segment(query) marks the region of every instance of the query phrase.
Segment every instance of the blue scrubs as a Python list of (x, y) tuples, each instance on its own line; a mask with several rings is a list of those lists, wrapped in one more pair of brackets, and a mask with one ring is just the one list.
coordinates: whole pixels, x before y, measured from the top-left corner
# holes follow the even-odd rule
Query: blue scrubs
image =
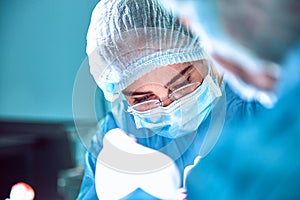
[[(132, 115), (124, 112), (124, 107), (120, 106), (116, 112), (110, 112), (99, 124), (99, 128), (96, 134), (93, 138), (91, 146), (86, 154), (85, 171), (78, 200), (96, 200), (98, 199), (95, 188), (95, 166), (97, 157), (102, 148), (102, 143), (104, 135), (110, 130), (116, 128), (120, 128), (126, 132), (138, 136), (136, 138), (138, 143), (150, 148), (160, 151), (166, 154), (174, 160), (181, 174), (181, 181), (183, 176), (183, 171), (186, 166), (191, 165), (198, 154), (204, 137), (210, 123), (210, 116), (199, 126), (197, 133), (194, 133), (174, 139), (167, 138), (154, 134), (149, 129), (136, 129)], [(237, 120), (241, 120), (253, 117), (253, 116), (258, 110), (263, 109), (259, 103), (255, 102), (246, 102), (242, 100), (235, 94), (231, 90), (227, 85), (225, 85), (226, 99), (226, 110), (225, 127), (230, 126), (231, 123)], [(138, 189), (122, 199), (158, 199), (139, 189)]]

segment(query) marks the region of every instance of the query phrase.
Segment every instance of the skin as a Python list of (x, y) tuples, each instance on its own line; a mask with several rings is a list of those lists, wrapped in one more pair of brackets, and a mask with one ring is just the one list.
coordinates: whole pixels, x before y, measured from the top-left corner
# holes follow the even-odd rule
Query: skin
[(164, 101), (163, 107), (168, 105), (173, 101), (168, 98), (169, 93), (182, 86), (188, 84), (192, 82), (198, 82), (202, 83), (203, 80), (208, 73), (208, 69), (205, 61), (197, 61), (191, 63), (189, 62), (169, 65), (157, 68), (146, 74), (140, 78), (123, 90), (123, 93), (126, 99), (131, 106), (146, 100), (157, 99)]

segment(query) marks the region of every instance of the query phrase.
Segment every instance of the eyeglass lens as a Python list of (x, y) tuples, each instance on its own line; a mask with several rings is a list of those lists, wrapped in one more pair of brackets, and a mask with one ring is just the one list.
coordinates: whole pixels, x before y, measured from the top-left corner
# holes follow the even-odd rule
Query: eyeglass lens
[[(179, 88), (175, 90), (170, 94), (168, 99), (173, 100), (171, 101), (177, 100), (193, 92), (200, 84), (199, 82), (194, 82)], [(140, 103), (137, 104), (132, 106), (131, 108), (137, 111), (145, 111), (149, 110), (162, 106), (163, 101), (162, 101), (158, 99), (154, 99), (156, 100), (151, 100)]]

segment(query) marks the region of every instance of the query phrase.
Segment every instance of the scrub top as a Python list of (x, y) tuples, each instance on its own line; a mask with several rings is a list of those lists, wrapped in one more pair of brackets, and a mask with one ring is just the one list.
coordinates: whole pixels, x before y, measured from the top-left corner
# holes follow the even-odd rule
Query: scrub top
[[(119, 106), (116, 111), (109, 112), (105, 118), (99, 122), (97, 131), (92, 140), (90, 148), (86, 153), (85, 170), (80, 192), (77, 199), (80, 200), (97, 200), (98, 198), (95, 187), (95, 172), (97, 157), (102, 148), (104, 135), (110, 130), (116, 128), (121, 128), (125, 133), (129, 133), (135, 135), (138, 143), (152, 149), (160, 151), (167, 155), (174, 160), (177, 167), (180, 173), (181, 179), (183, 181), (183, 171), (186, 166), (193, 164), (195, 158), (198, 154), (206, 132), (210, 124), (210, 117), (207, 117), (206, 120), (201, 123), (196, 133), (193, 133), (174, 139), (167, 138), (154, 134), (149, 130), (145, 128), (140, 129), (136, 129), (132, 114), (125, 112), (126, 108)], [(236, 121), (245, 121), (257, 114), (264, 108), (257, 102), (247, 102), (241, 99), (230, 89), (228, 85), (224, 84), (226, 97), (226, 113), (224, 127), (229, 126)], [(139, 188), (134, 191), (121, 199), (157, 199)], [(114, 182), (118, 180), (110, 180)]]

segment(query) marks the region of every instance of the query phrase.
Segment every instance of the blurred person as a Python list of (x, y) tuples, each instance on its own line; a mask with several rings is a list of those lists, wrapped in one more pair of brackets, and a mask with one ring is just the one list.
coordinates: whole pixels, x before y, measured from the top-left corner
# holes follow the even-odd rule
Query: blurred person
[[(300, 118), (298, 112), (297, 105), (300, 99), (300, 30), (299, 15), (300, 2), (296, 0), (233, 0), (229, 1), (213, 0), (209, 1), (197, 0), (182, 1), (178, 0), (163, 0), (165, 5), (173, 8), (182, 19), (200, 34), (204, 34), (209, 38), (211, 46), (211, 54), (224, 70), (231, 73), (232, 77), (236, 77), (237, 92), (243, 95), (250, 86), (254, 91), (269, 90), (278, 97), (278, 101), (271, 110), (265, 112), (258, 118), (243, 126), (239, 124), (224, 132), (211, 154), (199, 161), (196, 167), (192, 169), (187, 179), (188, 199), (300, 199), (299, 189), (300, 167), (299, 153), (300, 131)], [(265, 62), (273, 64), (264, 66)]]
[[(224, 79), (228, 81), (243, 98), (250, 99), (257, 99), (271, 106), (276, 102), (277, 96), (282, 96), (285, 90), (284, 84), (292, 85), (299, 78), (299, 73), (290, 73), (288, 79), (285, 72), (281, 74), (282, 68), (278, 65), (287, 65), (288, 55), (296, 51), (298, 44), (299, 28), (297, 8), (299, 7), (298, 2), (293, 0), (287, 1), (260, 0), (253, 2), (245, 0), (239, 1), (201, 1), (187, 0), (183, 1), (177, 0), (162, 0), (165, 5), (174, 9), (181, 18), (191, 26), (199, 34), (209, 35), (208, 42), (211, 50), (210, 54), (222, 65), (220, 69), (227, 72)], [(285, 69), (285, 71), (292, 71), (298, 69), (289, 70)]]
[[(185, 169), (201, 156), (207, 153), (214, 144), (223, 126), (228, 126), (233, 121), (251, 118), (262, 106), (256, 102), (247, 102), (240, 99), (222, 79), (222, 75), (217, 73), (204, 50), (201, 38), (193, 34), (188, 27), (185, 27), (171, 11), (162, 7), (157, 0), (103, 0), (98, 3), (93, 11), (87, 37), (87, 51), (92, 74), (97, 84), (103, 92), (106, 99), (111, 102), (112, 108), (105, 118), (99, 122), (97, 132), (86, 155), (85, 172), (78, 199), (107, 199), (111, 195), (111, 199), (160, 199), (173, 198), (173, 191), (166, 189), (174, 187), (180, 190), (185, 184)], [(211, 142), (206, 139), (211, 133), (215, 134)], [(160, 161), (167, 162), (167, 167), (158, 165)], [(184, 193), (180, 192), (180, 199), (185, 199)], [(142, 158), (137, 155), (143, 154)]]

